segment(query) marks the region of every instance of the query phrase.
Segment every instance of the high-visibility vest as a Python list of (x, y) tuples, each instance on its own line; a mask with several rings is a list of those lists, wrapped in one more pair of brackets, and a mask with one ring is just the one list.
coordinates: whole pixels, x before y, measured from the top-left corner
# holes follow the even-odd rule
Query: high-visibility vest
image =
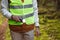
[[(24, 0), (24, 4), (21, 0), (9, 0), (11, 1), (10, 6), (10, 11), (12, 15), (21, 16), (19, 17), (24, 16), (22, 18), (25, 19), (25, 22), (27, 25), (34, 24), (34, 17), (33, 13), (34, 15), (33, 10), (32, 0)], [(22, 22), (17, 22), (13, 20), (9, 19), (11, 20), (8, 21), (10, 25), (22, 25), (24, 23)], [(25, 17), (26, 18), (24, 18), (24, 17)]]

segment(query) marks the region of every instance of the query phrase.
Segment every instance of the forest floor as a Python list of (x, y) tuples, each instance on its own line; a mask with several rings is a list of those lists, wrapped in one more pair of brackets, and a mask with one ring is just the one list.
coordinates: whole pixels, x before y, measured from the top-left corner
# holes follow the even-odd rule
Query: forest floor
[[(51, 19), (43, 17), (46, 15), (39, 15), (39, 19), (40, 27), (40, 31), (41, 35), (37, 38), (36, 36), (35, 39), (36, 40), (60, 40), (60, 19), (59, 18), (55, 19), (53, 18)], [(6, 40), (11, 40), (10, 31), (8, 27), (7, 26), (6, 34), (5, 32)], [(2, 22), (3, 22), (5, 18), (1, 15), (0, 14), (1, 18), (0, 16), (1, 21), (0, 19), (0, 24), (2, 24)], [(3, 18), (3, 19), (2, 20), (2, 18)]]
[[(36, 40), (60, 40), (60, 19), (51, 19), (45, 18), (47, 19), (43, 18), (43, 15), (39, 15), (40, 28), (41, 35), (37, 38), (36, 36), (35, 39)], [(6, 36), (6, 40), (11, 40), (10, 33), (10, 31), (7, 27)]]

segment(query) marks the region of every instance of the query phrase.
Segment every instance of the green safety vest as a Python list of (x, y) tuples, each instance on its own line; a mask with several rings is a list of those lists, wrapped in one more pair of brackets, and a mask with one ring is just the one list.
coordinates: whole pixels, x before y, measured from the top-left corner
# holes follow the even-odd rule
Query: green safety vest
[[(12, 15), (16, 15), (16, 16), (24, 16), (22, 18), (25, 19), (27, 25), (34, 24), (34, 15), (31, 14), (35, 14), (33, 13), (33, 5), (32, 5), (32, 0), (24, 0), (24, 3), (23, 4), (21, 0), (10, 0), (12, 2), (10, 3), (10, 11)], [(11, 20), (11, 19), (8, 21), (10, 25), (22, 25), (23, 23), (22, 22), (16, 22), (17, 21)], [(32, 16), (29, 16), (28, 14), (32, 15)], [(24, 17), (26, 16), (26, 18), (23, 18)], [(28, 15), (28, 16), (27, 16)], [(28, 16), (29, 16), (29, 17)]]

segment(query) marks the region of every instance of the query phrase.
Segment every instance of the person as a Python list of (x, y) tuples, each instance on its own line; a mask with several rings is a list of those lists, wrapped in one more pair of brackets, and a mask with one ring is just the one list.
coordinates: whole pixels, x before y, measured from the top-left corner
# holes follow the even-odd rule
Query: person
[(40, 33), (39, 28), (39, 24), (38, 11), (37, 4), (37, 0), (2, 0), (1, 4), (2, 6), (1, 10), (3, 15), (9, 19), (9, 21), (8, 22), (11, 34), (12, 40), (34, 40), (34, 26), (36, 29), (35, 30), (36, 36), (39, 36)]

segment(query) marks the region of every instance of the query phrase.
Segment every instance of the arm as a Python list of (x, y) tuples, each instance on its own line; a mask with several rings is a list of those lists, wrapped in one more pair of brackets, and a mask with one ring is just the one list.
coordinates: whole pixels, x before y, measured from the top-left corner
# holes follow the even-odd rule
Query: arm
[(35, 26), (38, 27), (39, 26), (39, 22), (38, 13), (37, 2), (37, 0), (33, 0), (33, 6), (34, 12), (34, 16), (35, 20), (34, 18), (35, 22)]
[(2, 0), (1, 3), (2, 9), (1, 7), (2, 14), (8, 18), (9, 19), (11, 19), (12, 14), (7, 10), (8, 8), (8, 0)]
[(35, 26), (36, 27), (35, 34), (37, 37), (40, 35), (39, 23), (38, 12), (37, 4), (37, 0), (33, 0), (33, 2), (34, 14)]
[(2, 5), (2, 9), (1, 10), (3, 15), (9, 19), (16, 20), (14, 21), (20, 22), (19, 17), (11, 14), (8, 10), (8, 0), (2, 0), (1, 5)]

